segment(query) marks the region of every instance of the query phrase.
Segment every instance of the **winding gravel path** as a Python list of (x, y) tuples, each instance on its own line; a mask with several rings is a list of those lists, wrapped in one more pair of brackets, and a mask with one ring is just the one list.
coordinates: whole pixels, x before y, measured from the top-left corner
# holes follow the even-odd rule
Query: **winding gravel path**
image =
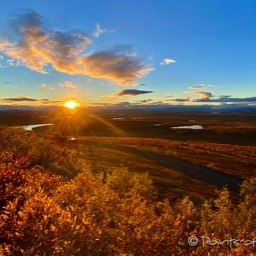
[[(227, 186), (229, 190), (236, 194), (238, 194), (240, 190), (240, 185), (245, 180), (237, 176), (232, 175), (206, 167), (195, 164), (188, 161), (165, 155), (153, 152), (140, 150), (133, 147), (117, 145), (115, 144), (109, 144), (102, 142), (96, 142), (92, 144), (96, 144), (101, 147), (105, 147), (120, 151), (137, 155), (149, 160), (153, 161), (160, 165), (173, 170), (181, 173), (194, 179), (196, 179), (218, 187), (223, 187)], [(87, 142), (80, 141), (80, 143), (86, 144)]]

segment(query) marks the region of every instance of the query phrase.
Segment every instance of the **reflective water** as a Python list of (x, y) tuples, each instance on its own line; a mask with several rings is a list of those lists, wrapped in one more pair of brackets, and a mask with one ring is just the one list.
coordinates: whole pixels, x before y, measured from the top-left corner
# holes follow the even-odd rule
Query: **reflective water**
[(39, 127), (47, 126), (54, 125), (52, 124), (36, 124), (32, 125), (22, 126), (22, 128), (28, 131), (32, 131), (32, 129)]
[(200, 125), (193, 125), (189, 126), (182, 126), (172, 127), (170, 128), (177, 129), (202, 129), (204, 128)]

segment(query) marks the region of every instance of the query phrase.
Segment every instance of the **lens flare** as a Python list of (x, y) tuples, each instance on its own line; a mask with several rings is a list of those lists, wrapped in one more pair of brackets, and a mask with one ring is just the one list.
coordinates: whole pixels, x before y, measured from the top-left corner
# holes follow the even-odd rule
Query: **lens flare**
[(79, 102), (78, 104), (77, 102), (73, 100), (68, 100), (70, 101), (67, 101), (64, 103), (64, 107), (71, 109), (74, 109), (79, 106)]

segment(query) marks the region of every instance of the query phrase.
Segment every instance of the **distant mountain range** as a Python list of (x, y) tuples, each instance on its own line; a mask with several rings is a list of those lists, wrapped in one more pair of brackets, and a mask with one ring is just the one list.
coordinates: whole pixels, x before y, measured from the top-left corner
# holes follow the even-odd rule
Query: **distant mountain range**
[[(139, 110), (162, 111), (166, 111), (170, 110), (175, 111), (197, 111), (195, 110), (204, 111), (210, 111), (231, 110), (256, 110), (256, 104), (255, 106), (251, 105), (250, 106), (246, 105), (228, 104), (224, 104), (219, 106), (205, 105), (199, 105), (201, 106), (195, 105), (165, 105), (161, 104), (157, 105), (136, 105), (132, 104), (128, 105), (120, 105), (116, 104), (118, 105), (93, 106), (85, 107), (86, 109), (95, 110), (122, 110), (126, 109), (130, 110), (134, 110), (138, 109)], [(0, 111), (20, 111), (18, 110), (25, 111), (44, 111), (55, 110), (61, 107), (56, 106), (42, 106), (38, 107), (28, 106), (16, 106), (4, 105), (0, 105)]]

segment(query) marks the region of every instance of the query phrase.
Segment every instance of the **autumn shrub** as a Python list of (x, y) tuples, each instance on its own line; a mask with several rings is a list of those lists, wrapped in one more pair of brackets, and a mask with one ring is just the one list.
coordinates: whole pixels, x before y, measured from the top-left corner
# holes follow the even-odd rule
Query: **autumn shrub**
[(156, 191), (152, 183), (152, 180), (149, 178), (148, 173), (135, 173), (131, 174), (127, 168), (116, 168), (107, 173), (106, 178), (106, 184), (116, 192), (118, 193), (121, 198), (129, 197), (135, 194), (136, 194), (144, 198), (151, 199), (153, 198)]
[(2, 151), (6, 150), (12, 152), (14, 158), (20, 159), (22, 157), (26, 157), (26, 167), (31, 168), (36, 166), (40, 166), (46, 169), (50, 169), (50, 170), (67, 178), (72, 178), (76, 176), (86, 166), (86, 162), (82, 158), (79, 152), (73, 149), (71, 149), (65, 146), (61, 146), (51, 140), (37, 136), (34, 132), (30, 131), (26, 131), (20, 128), (9, 128), (1, 125), (0, 130), (0, 148)]
[[(241, 187), (239, 198), (234, 198), (227, 189), (219, 190), (217, 198), (209, 200), (200, 205), (195, 205), (188, 196), (171, 203), (167, 200), (157, 201), (156, 192), (147, 174), (130, 173), (126, 168), (107, 170), (103, 173), (94, 173), (89, 170), (84, 162), (79, 160), (79, 153), (53, 144), (49, 141), (44, 141), (32, 134), (17, 130), (4, 128), (0, 143), (0, 255), (21, 256), (39, 255), (46, 256), (59, 255), (96, 256), (131, 256), (210, 255), (254, 255), (256, 243), (249, 245), (243, 241), (252, 241), (256, 235), (256, 178), (246, 181)], [(188, 245), (188, 238), (192, 236), (198, 237), (198, 244), (194, 246)], [(202, 236), (218, 242), (214, 245), (202, 243)], [(238, 241), (229, 243), (224, 241), (232, 238)], [(76, 172), (80, 167), (81, 171)]]

